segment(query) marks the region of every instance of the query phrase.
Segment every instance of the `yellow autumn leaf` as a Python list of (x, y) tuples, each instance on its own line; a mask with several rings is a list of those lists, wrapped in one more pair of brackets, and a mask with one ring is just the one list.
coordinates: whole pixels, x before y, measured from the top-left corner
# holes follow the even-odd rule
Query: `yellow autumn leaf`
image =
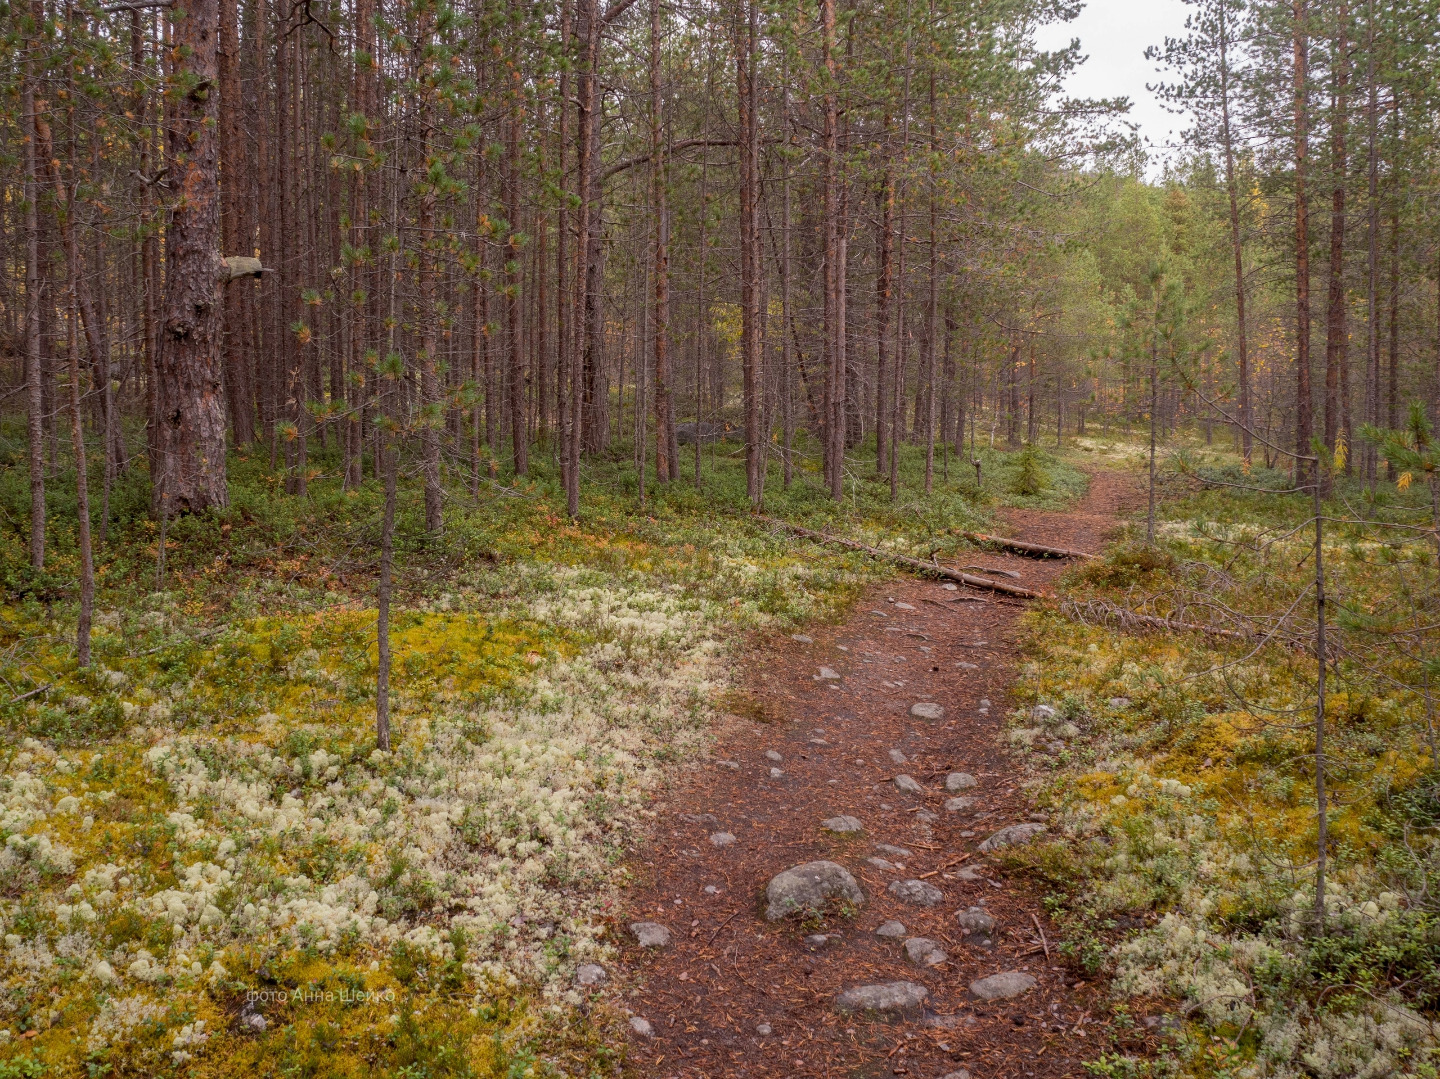
[(1397, 489), (1402, 492), (1408, 489), (1412, 481), (1413, 476), (1411, 472), (1407, 471), (1398, 476), (1396, 482)]

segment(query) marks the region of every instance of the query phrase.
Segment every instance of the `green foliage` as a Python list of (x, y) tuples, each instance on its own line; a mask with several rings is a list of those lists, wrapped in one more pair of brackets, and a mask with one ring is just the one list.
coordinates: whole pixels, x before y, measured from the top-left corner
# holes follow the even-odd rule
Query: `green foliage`
[(1031, 443), (1025, 446), (1019, 453), (1016, 459), (1017, 471), (1011, 482), (1011, 490), (1017, 494), (1027, 496), (1039, 495), (1050, 486), (1050, 479), (1044, 463), (1044, 455)]

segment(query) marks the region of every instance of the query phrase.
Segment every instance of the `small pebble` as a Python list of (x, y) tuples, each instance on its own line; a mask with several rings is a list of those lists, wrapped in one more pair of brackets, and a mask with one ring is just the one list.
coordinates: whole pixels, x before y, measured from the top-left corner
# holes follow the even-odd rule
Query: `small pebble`
[(819, 668), (819, 673), (816, 677), (820, 680), (837, 680), (841, 677), (839, 673), (828, 667), (823, 666)]
[(791, 639), (802, 644), (813, 644), (813, 638), (807, 635), (798, 633), (791, 635)]
[(717, 766), (733, 770), (738, 770), (740, 766), (737, 762), (726, 760), (721, 760), (716, 762)]
[(825, 830), (839, 834), (854, 833), (863, 831), (862, 822), (854, 816), (841, 814), (823, 821), (822, 826)]
[(895, 606), (899, 609), (912, 611), (917, 609), (913, 605), (903, 602), (896, 602)]
[(638, 1016), (632, 1016), (629, 1021), (630, 1027), (635, 1034), (642, 1037), (652, 1037), (654, 1032), (652, 1025), (649, 1021)]
[(899, 920), (890, 920), (878, 927), (875, 932), (877, 936), (886, 939), (898, 939), (905, 936), (907, 929)]
[(908, 857), (912, 856), (912, 852), (905, 848), (894, 845), (881, 843), (876, 845), (876, 849), (886, 854), (899, 857)]
[(910, 708), (909, 712), (913, 717), (929, 720), (938, 720), (944, 717), (944, 708), (939, 704), (932, 702), (918, 702)]
[(888, 752), (890, 759), (897, 764), (906, 764), (908, 759), (905, 754), (898, 748), (891, 748)]
[(725, 832), (715, 832), (709, 837), (711, 844), (718, 848), (726, 847), (735, 843), (737, 838), (731, 833)]
[[(763, 1037), (771, 1035), (773, 1031), (771, 1024), (767, 1023), (761, 1023), (756, 1026), (756, 1034)], [(969, 1079), (968, 1075), (964, 1078)]]
[(707, 885), (703, 890), (705, 894), (712, 895), (717, 895), (722, 893), (723, 889), (721, 887), (711, 884), (713, 885)]
[(778, 779), (783, 777), (784, 773), (779, 767), (771, 767), (769, 770), (769, 777), (772, 779)]
[(769, 760), (778, 763), (783, 761), (783, 755), (773, 749), (765, 750), (764, 756)]
[(956, 667), (963, 670), (978, 670), (979, 666), (973, 663), (963, 661), (955, 663)]
[(947, 583), (942, 583), (941, 588), (948, 591), (958, 591), (958, 585), (954, 583)]

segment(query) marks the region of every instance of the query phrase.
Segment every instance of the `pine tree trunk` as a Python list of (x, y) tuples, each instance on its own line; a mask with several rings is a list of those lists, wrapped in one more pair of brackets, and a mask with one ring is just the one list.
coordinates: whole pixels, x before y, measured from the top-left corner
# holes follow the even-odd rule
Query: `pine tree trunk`
[(152, 483), (152, 514), (203, 511), (228, 505), (226, 478), (226, 416), (220, 351), (222, 306), (218, 172), (217, 103), (218, 0), (188, 0), (185, 16), (173, 22), (174, 84), (194, 87), (176, 95), (167, 111), (168, 168), (173, 192), (181, 196), (173, 205), (166, 233), (166, 283), (157, 372), (159, 483)]
[[(1346, 34), (1347, 6), (1342, 0), (1336, 14), (1336, 32), (1333, 44), (1331, 112), (1331, 165), (1332, 199), (1327, 319), (1324, 432), (1325, 445), (1334, 453), (1342, 431), (1342, 392), (1346, 374), (1345, 353), (1348, 345), (1344, 277), (1344, 241), (1345, 235), (1347, 162), (1346, 131), (1348, 124), (1348, 62)], [(1328, 487), (1330, 474), (1327, 469), (1325, 481)]]
[[(1296, 323), (1295, 327), (1296, 359), (1295, 452), (1298, 458), (1309, 457), (1313, 425), (1312, 412), (1310, 354), (1310, 281), (1308, 217), (1308, 197), (1306, 189), (1306, 171), (1308, 163), (1308, 40), (1306, 0), (1292, 0), (1293, 24), (1293, 91), (1295, 210)], [(1307, 476), (1308, 468), (1297, 459), (1296, 476), (1298, 481)]]
[[(34, 61), (27, 59), (22, 73), (23, 161), (25, 256), (24, 349), (27, 415), (27, 453), (30, 493), (29, 550), (31, 568), (38, 572), (44, 571), (46, 548), (46, 515), (44, 444), (44, 386), (41, 351), (40, 225), (38, 211), (39, 187), (35, 146), (37, 125), (34, 79)], [(43, 22), (40, 0), (31, 0), (31, 17), (37, 29)], [(32, 42), (27, 55), (34, 55), (36, 51)]]

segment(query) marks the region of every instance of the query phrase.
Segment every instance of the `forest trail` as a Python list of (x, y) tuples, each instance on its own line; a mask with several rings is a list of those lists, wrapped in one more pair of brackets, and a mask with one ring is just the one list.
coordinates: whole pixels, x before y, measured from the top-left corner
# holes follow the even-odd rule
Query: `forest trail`
[[(998, 742), (1017, 661), (1014, 638), (1024, 603), (903, 576), (863, 594), (847, 622), (796, 636), (754, 641), (744, 660), (746, 686), (769, 723), (734, 717), (718, 735), (711, 762), (683, 775), (660, 804), (652, 841), (631, 861), (637, 880), (621, 919), (632, 1026), (629, 1073), (656, 1079), (756, 1076), (941, 1079), (965, 1071), (974, 1079), (1082, 1075), (1081, 1061), (1098, 1056), (1106, 1044), (1086, 1027), (1098, 994), (1060, 961), (1039, 894), (988, 864), (978, 845), (1001, 828), (1029, 820), (1018, 767)], [(846, 867), (866, 897), (855, 915), (812, 925), (764, 920), (765, 885), (782, 870), (822, 858)], [(1009, 536), (1097, 552), (1135, 490), (1127, 476), (1097, 471), (1082, 502), (1070, 512), (1010, 511)], [(913, 982), (929, 990), (922, 1007), (885, 1021), (837, 1012), (837, 995), (853, 986)], [(956, 563), (1011, 570), (1027, 585), (1048, 586), (1070, 563), (987, 552)], [(1014, 998), (977, 1002), (970, 983), (1001, 972), (1022, 972), (1037, 982)], [(642, 921), (665, 926), (671, 941), (660, 948), (639, 946), (628, 927)], [(928, 907), (890, 892), (893, 883), (917, 880), (940, 889)], [(822, 822), (843, 814), (859, 819), (864, 831), (841, 835), (822, 829)], [(948, 955), (939, 965), (924, 965), (925, 945), (905, 942), (923, 937)], [(969, 789), (947, 790), (947, 776), (963, 771), (979, 782)], [(937, 722), (910, 714), (923, 701), (945, 709)], [(894, 782), (902, 774), (917, 780), (921, 793), (907, 793)], [(886, 939), (875, 931), (893, 920), (905, 927)], [(973, 909), (973, 931), (963, 931), (956, 916)], [(968, 807), (946, 808), (957, 795), (971, 799)]]

